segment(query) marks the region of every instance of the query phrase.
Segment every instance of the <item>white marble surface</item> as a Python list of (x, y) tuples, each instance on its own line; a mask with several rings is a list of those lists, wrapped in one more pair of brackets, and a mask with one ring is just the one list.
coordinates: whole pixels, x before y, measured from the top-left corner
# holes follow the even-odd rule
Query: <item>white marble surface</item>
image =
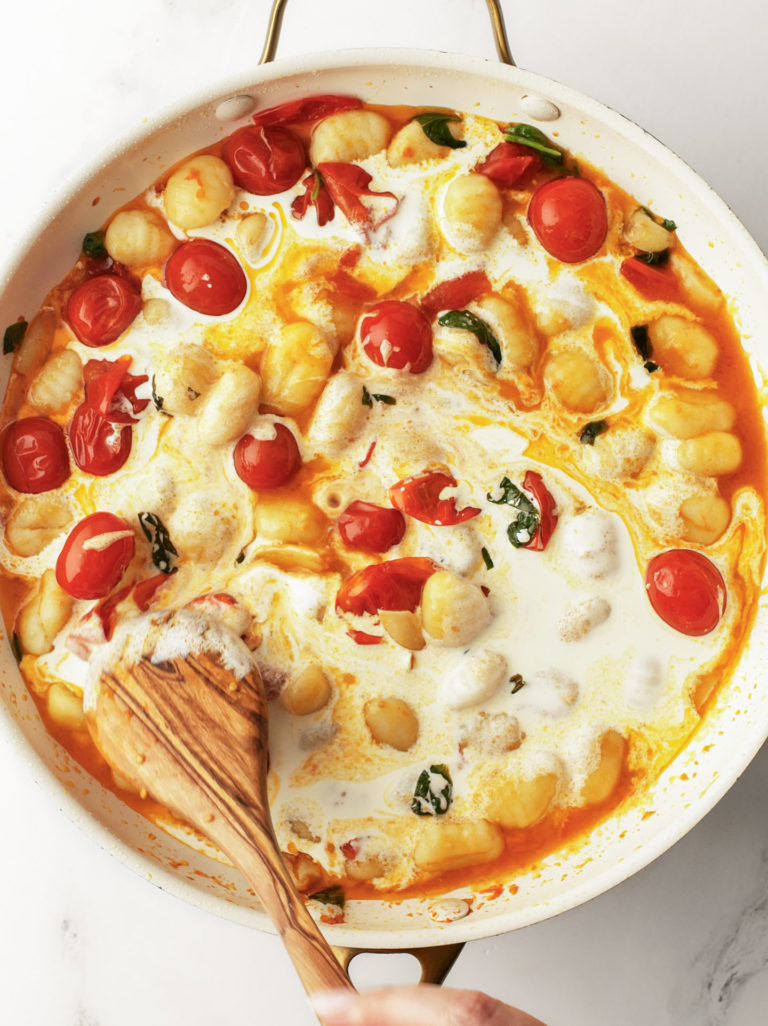
[[(0, 1022), (32, 1026), (225, 1026), (255, 1022), (300, 1026), (314, 1021), (278, 940), (206, 915), (155, 889), (94, 846), (59, 811), (0, 741), (2, 840), (0, 858)], [(450, 976), (450, 984), (484, 989), (559, 1026), (762, 1026), (768, 1014), (768, 749), (764, 749), (736, 786), (696, 829), (644, 872), (587, 905), (525, 931), (467, 945)], [(248, 73), (259, 55), (269, 0), (138, 0), (120, 5), (91, 0), (65, 5), (49, 0), (28, 0), (5, 10), (1, 68), (3, 160), (0, 164), (0, 236), (5, 256), (46, 195), (120, 134), (141, 125), (142, 119), (211, 81)], [(555, 0), (534, 4), (503, 0), (512, 49), (519, 63), (590, 94), (637, 120), (697, 168), (738, 214), (764, 249), (768, 249), (768, 208), (764, 186), (768, 155), (764, 119), (766, 76), (763, 52), (768, 20), (761, 0), (734, 0), (715, 9), (695, 1)], [(347, 0), (291, 0), (280, 51), (284, 56), (340, 45), (417, 45), (487, 56), (493, 53), (483, 0), (390, 0), (380, 6)], [(391, 958), (367, 963), (360, 972), (368, 985), (408, 976), (412, 968)]]

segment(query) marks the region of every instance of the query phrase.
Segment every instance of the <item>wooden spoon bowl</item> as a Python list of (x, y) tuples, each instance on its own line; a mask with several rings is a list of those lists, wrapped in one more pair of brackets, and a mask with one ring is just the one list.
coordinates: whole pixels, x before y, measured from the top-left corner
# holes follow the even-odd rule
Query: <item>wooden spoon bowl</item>
[[(308, 994), (333, 988), (353, 988), (304, 903), (282, 858), (271, 820), (267, 795), (268, 745), (267, 705), (258, 668), (245, 644), (231, 632), (187, 610), (138, 617), (122, 628), (93, 663), (86, 695), (86, 722), (96, 745), (116, 773), (135, 788), (144, 791), (211, 839), (245, 875), (278, 931)], [(189, 649), (165, 645), (170, 657), (157, 661), (169, 632), (194, 642)]]

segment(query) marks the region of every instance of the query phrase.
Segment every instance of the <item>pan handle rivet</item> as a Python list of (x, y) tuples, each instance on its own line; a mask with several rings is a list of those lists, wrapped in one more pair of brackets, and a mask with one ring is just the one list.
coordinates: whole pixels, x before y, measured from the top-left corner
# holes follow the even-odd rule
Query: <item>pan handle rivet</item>
[(239, 120), (251, 113), (256, 105), (255, 99), (251, 95), (244, 94), (229, 97), (218, 104), (215, 110), (215, 116), (219, 121), (224, 122)]
[(526, 115), (530, 116), (533, 120), (544, 121), (553, 121), (557, 119), (561, 116), (561, 112), (557, 106), (549, 100), (544, 97), (537, 94), (526, 94), (521, 97), (521, 107)]

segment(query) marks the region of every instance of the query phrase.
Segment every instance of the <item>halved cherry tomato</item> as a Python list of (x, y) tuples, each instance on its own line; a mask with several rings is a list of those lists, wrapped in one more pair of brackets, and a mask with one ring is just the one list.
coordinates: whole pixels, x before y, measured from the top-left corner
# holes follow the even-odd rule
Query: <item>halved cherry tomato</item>
[(523, 487), (532, 494), (538, 506), (540, 515), (539, 525), (530, 542), (524, 547), (535, 551), (541, 551), (545, 549), (553, 533), (558, 521), (558, 516), (556, 512), (556, 502), (544, 484), (543, 479), (537, 472), (528, 470), (525, 475), (523, 482)]
[(450, 475), (439, 471), (431, 471), (423, 474), (407, 478), (398, 482), (390, 488), (389, 495), (393, 506), (404, 513), (424, 523), (439, 526), (452, 526), (466, 521), (480, 514), (480, 508), (466, 507), (460, 511), (456, 508), (456, 497), (439, 498), (446, 489), (456, 488), (457, 481)]
[(431, 289), (420, 301), (421, 308), (429, 319), (433, 319), (440, 311), (462, 309), (483, 293), (491, 291), (490, 281), (484, 271), (471, 271), (457, 278), (440, 283)]
[(127, 522), (114, 514), (106, 512), (97, 512), (86, 517), (75, 526), (67, 538), (56, 564), (56, 578), (60, 586), (70, 595), (79, 599), (93, 599), (105, 597), (118, 583), (133, 557), (135, 550), (135, 535)]
[(247, 278), (237, 259), (229, 249), (209, 239), (197, 238), (183, 243), (175, 250), (165, 265), (165, 282), (170, 291), (180, 302), (199, 313), (215, 316), (227, 315), (237, 308), (244, 298), (247, 290)]
[(313, 96), (280, 104), (254, 114), (252, 120), (259, 125), (269, 125), (312, 122), (339, 112), (357, 109), (362, 106), (362, 101), (359, 97), (334, 94), (319, 94)]
[(4, 436), (2, 451), (4, 476), (10, 486), (20, 492), (37, 494), (57, 488), (66, 481), (70, 473), (69, 459), (64, 432), (56, 423), (44, 417), (30, 417), (17, 420), (10, 424)]
[(105, 418), (115, 423), (132, 423), (137, 421), (127, 410), (128, 404), (134, 414), (142, 411), (149, 405), (150, 399), (137, 399), (136, 389), (148, 380), (148, 375), (135, 375), (127, 373), (132, 361), (131, 356), (124, 356), (115, 361), (93, 359), (88, 361), (83, 368), (83, 376), (85, 392), (85, 402)]
[(607, 234), (607, 213), (605, 201), (601, 192), (593, 183), (583, 178), (568, 176), (550, 181), (538, 187), (533, 194), (528, 209), (528, 220), (538, 240), (545, 250), (557, 259), (567, 263), (581, 262), (595, 255), (601, 247)]
[(420, 603), (423, 589), (427, 579), (441, 567), (427, 557), (404, 557), (368, 566), (352, 575), (339, 589), (335, 604), (338, 611), (361, 615), (365, 613), (376, 614), (380, 610), (405, 610), (414, 611)]
[(432, 331), (428, 320), (419, 308), (407, 302), (392, 300), (377, 303), (365, 313), (360, 324), (360, 337), (363, 349), (370, 360), (378, 366), (396, 369), (406, 369), (413, 374), (424, 372), (432, 363)]
[(396, 509), (379, 506), (369, 502), (357, 500), (351, 503), (340, 515), (337, 522), (339, 533), (345, 544), (352, 548), (370, 552), (383, 553), (402, 540), (406, 529), (406, 522), (402, 513)]
[(115, 341), (130, 325), (142, 309), (142, 301), (139, 289), (133, 282), (123, 276), (106, 273), (89, 278), (74, 290), (67, 304), (66, 318), (79, 341), (90, 347), (102, 347)]
[(649, 298), (664, 300), (674, 300), (679, 297), (679, 289), (677, 279), (667, 267), (651, 266), (635, 257), (631, 257), (624, 260), (620, 267), (620, 272), (640, 293)]
[(304, 147), (300, 139), (287, 128), (274, 125), (254, 125), (242, 128), (234, 133), (224, 144), (223, 157), (232, 172), (234, 181), (240, 188), (257, 195), (273, 195), (283, 192), (296, 184), (304, 173), (307, 163)]
[(665, 623), (681, 633), (691, 636), (702, 636), (714, 630), (723, 614), (726, 606), (726, 587), (722, 576), (716, 566), (705, 556), (696, 550), (674, 549), (660, 553), (652, 558), (648, 565), (646, 573), (646, 589), (652, 607)]
[(301, 457), (295, 437), (284, 424), (274, 423), (274, 434), (273, 438), (257, 438), (250, 434), (243, 435), (236, 444), (233, 456), (236, 473), (251, 489), (272, 489), (284, 484), (297, 472), (301, 464)]
[(538, 170), (541, 166), (541, 159), (527, 147), (517, 143), (502, 142), (494, 148), (477, 168), (477, 172), (485, 175), (497, 184), (503, 187), (512, 187), (518, 184), (529, 170)]
[(82, 471), (98, 476), (105, 476), (113, 473), (123, 466), (130, 454), (132, 445), (132, 430), (129, 424), (119, 426), (108, 420), (87, 403), (83, 403), (76, 409), (69, 427), (69, 437), (75, 462)]

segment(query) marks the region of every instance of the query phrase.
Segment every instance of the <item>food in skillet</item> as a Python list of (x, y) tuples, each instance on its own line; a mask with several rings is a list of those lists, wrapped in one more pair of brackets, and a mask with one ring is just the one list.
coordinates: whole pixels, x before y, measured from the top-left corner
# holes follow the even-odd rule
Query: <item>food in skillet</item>
[(125, 620), (147, 610), (186, 606), (217, 616), (254, 650), (271, 700), (271, 784), (274, 825), (301, 885), (339, 916), (343, 893), (407, 893), (513, 876), (515, 869), (553, 851), (641, 790), (680, 750), (736, 661), (754, 615), (764, 558), (764, 446), (756, 391), (723, 295), (686, 253), (671, 211), (648, 210), (531, 125), (428, 110), (370, 108), (354, 98), (322, 95), (259, 112), (229, 138), (183, 161), (86, 239), (80, 261), (32, 319), (5, 332), (14, 367), (2, 414), (3, 610), (25, 676), (51, 730), (103, 776), (83, 731), (82, 690), (89, 654)]

